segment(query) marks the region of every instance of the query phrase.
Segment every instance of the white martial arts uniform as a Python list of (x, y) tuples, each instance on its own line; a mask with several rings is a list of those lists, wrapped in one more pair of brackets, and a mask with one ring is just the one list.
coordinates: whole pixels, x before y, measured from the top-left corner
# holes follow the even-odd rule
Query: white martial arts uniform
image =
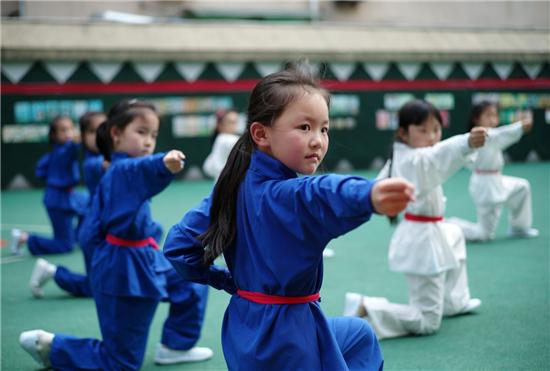
[(204, 173), (213, 178), (214, 178), (215, 183), (223, 169), (233, 147), (240, 137), (238, 135), (226, 133), (221, 133), (216, 136), (211, 152), (206, 159), (203, 165), (203, 169)]
[(477, 151), (469, 186), (469, 191), (477, 209), (477, 224), (458, 218), (452, 218), (448, 221), (461, 227), (467, 240), (489, 240), (494, 238), (497, 226), (503, 206), (507, 206), (509, 211), (509, 228), (511, 233), (519, 233), (530, 229), (532, 222), (531, 195), (529, 182), (524, 179), (502, 175), (502, 170), (504, 165), (503, 150), (518, 141), (523, 136), (523, 128), (521, 122), (510, 125), (489, 129), (487, 141), (484, 146)]
[[(386, 298), (363, 297), (363, 304), (368, 314), (367, 318), (380, 339), (402, 336), (409, 334), (429, 334), (435, 332), (440, 326), (442, 316), (459, 314), (465, 311), (470, 300), (465, 264), (466, 256), (465, 241), (461, 230), (456, 226), (443, 221), (431, 222), (421, 222), (404, 219), (399, 224), (391, 240), (389, 251), (389, 266), (392, 271), (401, 272), (406, 275), (409, 287), (409, 305), (390, 303)], [(439, 217), (444, 215), (445, 199), (441, 185), (453, 174), (467, 163), (469, 154), (473, 152), (468, 143), (469, 133), (452, 137), (431, 147), (414, 148), (402, 143), (395, 143), (391, 177), (402, 177), (412, 182), (415, 186), (415, 200), (407, 206), (406, 212), (418, 216)], [(388, 177), (389, 165), (388, 162), (378, 177)]]

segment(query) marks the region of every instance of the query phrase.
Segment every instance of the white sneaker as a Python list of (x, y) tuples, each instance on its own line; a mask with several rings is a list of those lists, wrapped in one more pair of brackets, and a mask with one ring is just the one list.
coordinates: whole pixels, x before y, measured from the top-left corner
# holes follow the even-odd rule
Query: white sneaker
[(345, 301), (344, 305), (343, 316), (359, 316), (363, 301), (363, 296), (357, 293), (349, 292), (345, 294)]
[(513, 228), (509, 228), (508, 233), (507, 232), (508, 237), (517, 238), (534, 238), (538, 236), (539, 235), (539, 231), (537, 229), (533, 228), (521, 229)]
[(21, 245), (20, 240), (22, 233), (23, 232), (19, 229), (11, 229), (11, 234), (10, 249), (13, 255), (21, 255)]
[(209, 359), (213, 357), (213, 352), (210, 348), (202, 347), (194, 347), (188, 350), (177, 350), (171, 349), (167, 347), (162, 344), (158, 344), (156, 350), (154, 361), (157, 364), (165, 365), (170, 364), (190, 362), (195, 362), (204, 361)]
[(329, 248), (325, 248), (323, 251), (322, 256), (323, 254), (323, 258), (330, 258), (334, 257), (335, 253), (333, 249)]
[(480, 299), (476, 298), (471, 298), (466, 306), (463, 311), (463, 313), (468, 313), (473, 311), (479, 307), (481, 306), (482, 302)]
[(22, 348), (30, 354), (38, 363), (44, 367), (51, 367), (49, 357), (51, 346), (54, 336), (54, 334), (41, 330), (32, 330), (30, 331), (22, 332), (20, 335), (19, 342)]
[(37, 260), (32, 273), (31, 276), (29, 285), (33, 294), (36, 298), (43, 298), (43, 292), (42, 288), (48, 280), (54, 277), (57, 267), (44, 259), (40, 258)]

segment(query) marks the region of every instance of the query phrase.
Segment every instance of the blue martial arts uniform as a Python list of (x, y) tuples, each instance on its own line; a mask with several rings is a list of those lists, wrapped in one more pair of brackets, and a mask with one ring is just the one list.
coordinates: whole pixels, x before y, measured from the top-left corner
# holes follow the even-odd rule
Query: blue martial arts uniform
[(82, 216), (89, 200), (89, 196), (82, 192), (74, 192), (72, 188), (79, 183), (80, 177), (78, 166), (78, 157), (80, 145), (70, 141), (63, 144), (55, 144), (52, 151), (43, 156), (39, 161), (36, 168), (37, 177), (45, 179), (46, 185), (43, 201), (51, 221), (54, 233), (54, 239), (46, 238), (31, 234), (27, 243), (30, 252), (34, 255), (64, 253), (72, 251), (76, 239), (75, 218)]
[[(92, 229), (90, 221), (90, 208), (88, 208), (82, 219), (78, 234), (78, 241), (83, 254), (86, 274), (76, 273), (63, 266), (58, 266), (55, 274), (54, 279), (58, 286), (73, 295), (80, 297), (92, 297), (88, 274), (90, 267), (93, 250), (93, 244), (91, 240), (91, 235)], [(88, 206), (91, 206), (91, 199), (95, 193), (98, 184), (104, 173), (104, 169), (103, 165), (104, 159), (102, 155), (90, 151), (86, 151), (83, 163), (83, 171), (84, 181), (90, 195), (90, 202)]]
[[(170, 230), (164, 248), (165, 255), (184, 278), (216, 287), (234, 293), (236, 288), (269, 295), (288, 296), (308, 296), (320, 292), (323, 275), (323, 263), (322, 252), (330, 240), (346, 233), (368, 220), (373, 212), (370, 197), (372, 183), (366, 179), (350, 176), (328, 175), (312, 177), (300, 177), (279, 161), (260, 151), (255, 151), (245, 178), (239, 189), (237, 204), (237, 232), (234, 244), (226, 249), (224, 255), (229, 272), (215, 266), (203, 267), (202, 262), (204, 250), (196, 237), (207, 229), (210, 219), (211, 198), (207, 198), (196, 208), (188, 212), (181, 221)], [(318, 301), (301, 304), (259, 304), (233, 294), (224, 316), (222, 332), (222, 345), (229, 370), (378, 370), (382, 368), (383, 360), (375, 334), (365, 320), (351, 317), (327, 318), (322, 312)]]
[[(154, 237), (159, 237), (159, 225), (151, 219), (149, 199), (163, 190), (174, 177), (163, 163), (164, 153), (134, 159), (125, 154), (115, 153), (112, 157), (112, 163), (101, 180), (93, 199), (91, 213), (92, 242), (94, 246), (90, 275), (103, 341), (92, 339), (78, 339), (71, 336), (55, 334), (50, 355), (52, 367), (59, 370), (85, 369), (90, 370), (138, 370), (143, 361), (149, 329), (158, 303), (165, 298), (171, 303), (168, 317), (165, 322), (161, 342), (169, 348), (183, 350), (192, 348), (199, 337), (205, 310), (207, 295), (207, 286), (185, 281), (176, 273), (160, 251), (154, 249)], [(124, 244), (109, 242), (109, 236), (125, 241)], [(131, 246), (131, 242), (147, 240), (144, 246)]]

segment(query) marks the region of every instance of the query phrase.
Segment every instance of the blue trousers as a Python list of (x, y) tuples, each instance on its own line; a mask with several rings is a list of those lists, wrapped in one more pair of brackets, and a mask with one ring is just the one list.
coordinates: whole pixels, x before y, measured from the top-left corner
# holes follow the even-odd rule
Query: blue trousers
[(54, 280), (59, 287), (74, 296), (79, 297), (91, 297), (92, 295), (91, 287), (88, 276), (87, 274), (76, 273), (71, 271), (67, 268), (63, 266), (58, 266), (56, 272), (54, 276)]
[(90, 220), (86, 215), (83, 219), (78, 235), (79, 244), (83, 254), (85, 266), (85, 274), (77, 273), (71, 271), (67, 268), (63, 266), (58, 266), (54, 279), (58, 286), (72, 295), (79, 297), (91, 297), (92, 295), (90, 283), (88, 275), (90, 271), (90, 267), (93, 254), (93, 244), (91, 232), (93, 227), (90, 222)]
[(30, 234), (27, 244), (32, 255), (39, 255), (65, 253), (72, 251), (75, 241), (76, 229), (75, 231), (74, 221), (77, 215), (74, 211), (46, 208), (51, 221), (54, 233), (53, 239)]
[[(158, 299), (142, 297), (119, 297), (102, 293), (94, 292), (94, 298), (103, 340), (91, 339), (81, 339), (61, 334), (55, 334), (50, 355), (50, 362), (55, 370), (137, 370), (141, 367), (144, 357), (150, 325), (159, 301)], [(169, 314), (164, 324), (161, 343), (172, 349), (187, 350), (194, 346), (198, 340), (202, 326), (207, 299), (207, 286), (187, 282), (183, 280), (173, 270), (166, 273), (168, 297), (170, 304)]]
[(383, 369), (383, 358), (376, 335), (370, 326), (365, 320), (355, 317), (333, 317), (327, 319), (330, 327), (335, 336), (338, 345), (341, 351), (349, 370), (361, 370), (378, 371)]

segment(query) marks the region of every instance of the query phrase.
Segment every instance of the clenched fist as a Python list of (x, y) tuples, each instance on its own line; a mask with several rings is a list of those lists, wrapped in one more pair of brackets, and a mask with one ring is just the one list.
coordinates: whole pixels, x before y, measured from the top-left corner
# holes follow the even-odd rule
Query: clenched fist
[(181, 151), (177, 150), (171, 150), (164, 156), (163, 161), (166, 167), (170, 172), (174, 174), (180, 172), (184, 167), (184, 161), (186, 157)]
[(487, 133), (487, 129), (484, 127), (474, 127), (470, 132), (468, 143), (471, 148), (477, 148), (482, 147), (485, 143), (488, 134)]
[(371, 199), (373, 207), (378, 213), (390, 216), (395, 216), (405, 209), (408, 203), (414, 200), (414, 185), (402, 178), (388, 178), (376, 182), (371, 191)]
[(533, 119), (532, 117), (530, 118), (525, 118), (522, 120), (521, 121), (521, 125), (523, 128), (523, 132), (526, 133), (530, 132), (533, 127)]

